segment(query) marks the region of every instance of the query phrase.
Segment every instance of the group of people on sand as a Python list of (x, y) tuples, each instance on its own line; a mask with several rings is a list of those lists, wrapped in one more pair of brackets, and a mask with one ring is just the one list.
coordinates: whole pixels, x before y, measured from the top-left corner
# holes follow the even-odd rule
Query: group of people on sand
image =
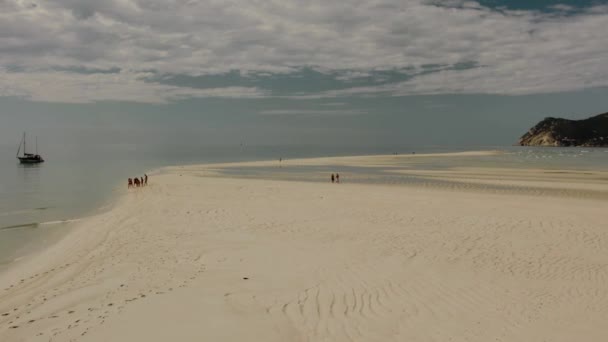
[(135, 187), (141, 187), (146, 186), (148, 182), (148, 178), (147, 174), (144, 174), (144, 176), (139, 178), (136, 177), (132, 179), (133, 178), (128, 178), (128, 188)]
[(334, 183), (340, 183), (340, 177), (338, 173), (335, 174), (335, 176), (332, 172), (331, 177), (331, 182)]

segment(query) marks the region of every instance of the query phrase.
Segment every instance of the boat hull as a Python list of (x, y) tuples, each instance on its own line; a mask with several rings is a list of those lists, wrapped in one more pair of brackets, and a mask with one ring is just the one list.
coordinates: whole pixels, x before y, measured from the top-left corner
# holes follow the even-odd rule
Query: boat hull
[(44, 160), (43, 159), (27, 158), (19, 157), (21, 158), (18, 158), (21, 164), (36, 164), (44, 162)]

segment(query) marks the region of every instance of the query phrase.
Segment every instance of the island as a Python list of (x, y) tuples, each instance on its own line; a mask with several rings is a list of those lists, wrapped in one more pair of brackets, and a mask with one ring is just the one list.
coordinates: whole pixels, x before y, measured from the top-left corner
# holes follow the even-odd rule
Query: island
[(520, 138), (518, 144), (521, 146), (546, 146), (567, 147), (571, 146), (594, 147), (604, 147), (608, 146), (608, 113), (604, 113), (582, 120), (573, 120), (549, 117), (541, 121)]

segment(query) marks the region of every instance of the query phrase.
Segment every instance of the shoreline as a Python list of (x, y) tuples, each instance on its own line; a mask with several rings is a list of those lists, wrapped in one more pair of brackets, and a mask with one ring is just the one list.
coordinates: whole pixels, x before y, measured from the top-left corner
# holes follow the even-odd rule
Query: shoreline
[[(49, 232), (24, 243), (10, 253), (0, 255), (0, 261), (4, 261), (0, 265), (0, 276), (4, 272), (13, 267), (17, 267), (19, 262), (33, 257), (49, 248), (67, 236), (71, 230), (76, 229), (81, 222), (100, 215), (113, 209), (128, 192), (125, 188), (126, 179), (124, 182), (116, 180), (110, 187), (111, 189), (108, 195), (102, 199), (98, 201), (98, 205), (89, 207), (81, 212), (77, 215), (69, 217), (59, 218), (38, 222), (28, 222), (11, 226), (0, 227), (0, 234), (3, 229), (9, 230), (14, 229), (26, 229), (29, 227), (35, 227), (35, 229), (46, 226), (63, 225), (65, 226), (60, 228), (65, 231), (60, 233)], [(164, 167), (160, 167), (147, 171), (147, 175), (154, 175), (159, 174)], [(47, 245), (46, 241), (50, 238), (51, 243)]]
[[(30, 227), (37, 227), (51, 223), (65, 224), (70, 225), (63, 234), (53, 237), (50, 246), (44, 243), (50, 233), (36, 237), (36, 241), (29, 241), (24, 244), (9, 254), (3, 256), (4, 260), (0, 267), (0, 275), (5, 272), (14, 267), (19, 267), (19, 262), (32, 258), (50, 248), (67, 235), (73, 229), (77, 228), (78, 222), (97, 216), (112, 209), (128, 192), (124, 190), (122, 182), (116, 181), (116, 184), (112, 186), (112, 194), (107, 198), (98, 206), (90, 208), (76, 217), (66, 218), (54, 220), (38, 222), (27, 222), (0, 227), (0, 232), (5, 229), (9, 230), (14, 229), (22, 229)], [(161, 167), (150, 170), (144, 173), (154, 176), (169, 172), (174, 169), (185, 168), (233, 166), (242, 166), (268, 164), (272, 164), (275, 160), (258, 160), (254, 161), (240, 161), (224, 163), (196, 163)], [(344, 156), (301, 158), (289, 159), (289, 163), (301, 161), (315, 161), (327, 159), (336, 159), (351, 160), (354, 158), (375, 158), (392, 157), (395, 155), (357, 155), (353, 156)], [(439, 153), (428, 153), (416, 155), (401, 155), (411, 157), (437, 156), (468, 155), (488, 155), (497, 151), (467, 151), (463, 152)]]
[[(387, 159), (396, 160), (407, 160), (411, 158), (460, 157), (481, 157), (499, 155), (507, 152), (500, 150), (473, 150), (468, 151), (409, 154), (354, 155), (344, 156), (332, 156), (286, 159), (281, 162), (286, 166), (327, 165), (342, 166), (352, 165), (363, 160), (369, 160), (359, 167), (383, 167)], [(56, 224), (70, 225), (63, 234), (53, 237), (53, 242), (49, 245), (43, 245), (32, 242), (22, 247), (28, 250), (24, 253), (16, 253), (14, 260), (8, 260), (4, 265), (0, 265), (0, 276), (12, 268), (19, 267), (20, 262), (36, 257), (63, 239), (82, 222), (112, 210), (129, 192), (123, 189), (118, 180), (112, 191), (113, 195), (103, 201), (102, 205), (91, 209), (79, 217), (45, 222), (34, 222), (15, 226), (16, 230), (22, 226)], [(157, 176), (174, 172), (192, 171), (204, 173), (204, 176), (215, 176), (220, 178), (241, 179), (238, 175), (236, 176), (224, 175), (216, 171), (223, 168), (255, 166), (253, 167), (274, 166), (281, 164), (276, 160), (258, 160), (256, 161), (242, 161), (222, 163), (197, 163), (159, 167), (145, 172), (151, 176)], [(461, 170), (456, 168), (444, 175), (439, 172), (431, 170), (406, 171), (390, 170), (397, 174), (419, 174), (429, 177), (448, 180), (456, 183), (461, 182), (460, 175)], [(504, 174), (496, 174), (491, 171), (499, 170), (507, 173), (521, 169), (485, 167), (481, 168), (474, 168), (475, 171), (490, 172), (477, 178), (469, 178), (463, 177), (465, 183), (496, 184), (483, 178), (489, 178), (504, 177)], [(531, 169), (523, 168), (523, 170), (538, 172), (555, 172), (556, 170), (548, 169)], [(588, 173), (588, 171), (566, 169), (556, 171), (565, 172)], [(299, 180), (287, 179), (278, 179), (283, 181), (294, 182)], [(412, 186), (412, 184), (390, 184), (398, 186)], [(572, 189), (579, 189), (576, 184), (569, 184)], [(535, 186), (543, 187), (542, 182), (535, 182)], [(453, 191), (467, 191), (465, 188), (457, 188)], [(378, 183), (369, 183), (375, 185), (389, 185), (382, 182)], [(315, 184), (326, 180), (313, 180)], [(601, 174), (608, 180), (608, 173)], [(603, 191), (607, 184), (602, 184)], [(500, 182), (509, 183), (505, 179)], [(271, 180), (272, 178), (262, 178), (261, 179)], [(569, 183), (575, 180), (568, 179)], [(250, 179), (243, 176), (242, 179)], [(589, 187), (595, 187), (595, 183)], [(440, 187), (436, 190), (444, 190)], [(427, 187), (428, 190), (434, 187)]]
[[(81, 222), (111, 210), (116, 204), (118, 199), (122, 196), (124, 196), (124, 192), (119, 190), (119, 186), (114, 186), (110, 196), (101, 201), (99, 205), (94, 207), (88, 208), (75, 216), (38, 222), (30, 222), (3, 227), (0, 227), (0, 233), (12, 230), (30, 229), (34, 229), (38, 231), (42, 229), (49, 230), (40, 234), (35, 234), (34, 238), (22, 243), (15, 249), (9, 253), (3, 253), (0, 260), (4, 261), (0, 266), (0, 275), (10, 268), (16, 266), (22, 260), (30, 258), (40, 252), (52, 246), (69, 234), (71, 230), (75, 229)], [(64, 232), (56, 232), (50, 231), (58, 228)], [(51, 244), (47, 243), (50, 238)]]
[[(527, 337), (548, 338), (583, 336), (607, 337), (596, 322), (600, 316), (587, 305), (604, 306), (608, 274), (602, 266), (608, 233), (602, 229), (604, 200), (543, 196), (541, 202), (527, 194), (500, 194), (383, 184), (330, 183), (203, 176), (218, 163), (193, 166), (156, 169), (148, 187), (120, 193), (107, 211), (86, 218), (58, 242), (0, 274), (0, 340), (59, 341), (150, 340), (205, 338), (212, 340), (242, 340), (253, 335), (262, 341), (306, 340), (387, 340), (424, 339), (431, 325), (446, 339), (484, 341), (498, 337), (511, 342)], [(438, 177), (471, 177), (481, 182), (502, 177), (502, 173), (479, 174), (479, 170), (454, 170)], [(544, 185), (581, 188), (577, 178), (554, 176)], [(368, 164), (384, 165), (386, 156), (368, 157)], [(526, 178), (507, 182), (539, 182), (535, 173)], [(366, 157), (348, 157), (343, 163), (359, 162)], [(333, 162), (317, 158), (304, 164)], [(571, 327), (552, 323), (567, 319)], [(564, 300), (577, 302), (564, 309)], [(509, 306), (515, 310), (496, 311)]]

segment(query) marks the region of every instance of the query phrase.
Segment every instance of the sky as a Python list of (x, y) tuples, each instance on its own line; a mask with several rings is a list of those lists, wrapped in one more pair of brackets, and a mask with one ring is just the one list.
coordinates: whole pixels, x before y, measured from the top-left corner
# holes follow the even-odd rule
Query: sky
[[(307, 0), (210, 0), (0, 0), (0, 143), (15, 141), (13, 132), (33, 128), (42, 132), (47, 125), (64, 125), (66, 129), (93, 130), (101, 122), (117, 131), (115, 139), (124, 139), (128, 134), (118, 125), (135, 121), (153, 131), (172, 127), (164, 136), (179, 135), (214, 143), (241, 141), (260, 144), (435, 144), (490, 145), (511, 144), (531, 126), (546, 116), (581, 118), (608, 111), (608, 0), (478, 0), (370, 0), (329, 1)], [(42, 116), (55, 117), (59, 120), (42, 120)], [(180, 124), (167, 126), (167, 119)]]

